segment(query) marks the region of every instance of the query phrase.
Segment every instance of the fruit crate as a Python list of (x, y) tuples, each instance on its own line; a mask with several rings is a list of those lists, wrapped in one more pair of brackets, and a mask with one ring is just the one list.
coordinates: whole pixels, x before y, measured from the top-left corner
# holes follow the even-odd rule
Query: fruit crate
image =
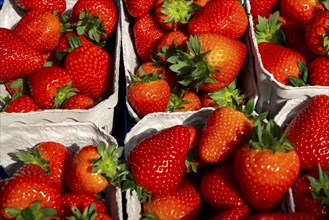
[[(117, 140), (113, 136), (109, 135), (106, 131), (98, 127), (94, 124), (86, 122), (85, 123), (67, 122), (61, 123), (47, 123), (28, 125), (21, 125), (1, 126), (0, 129), (1, 133), (0, 138), (0, 163), (6, 174), (10, 177), (22, 164), (18, 163), (13, 155), (15, 153), (19, 150), (23, 150), (35, 146), (40, 143), (46, 141), (53, 141), (58, 142), (66, 146), (73, 152), (75, 152), (81, 148), (88, 145), (96, 145), (102, 141), (108, 144), (117, 144)], [(119, 220), (123, 220), (123, 213), (122, 193), (120, 187), (109, 187), (106, 191), (106, 204), (112, 219)]]
[[(10, 113), (2, 112), (0, 113), (1, 125), (22, 124), (27, 124), (45, 122), (43, 123), (52, 122), (91, 122), (111, 133), (113, 128), (114, 110), (118, 102), (120, 66), (121, 46), (121, 27), (119, 22), (120, 18), (120, 13), (116, 32), (111, 37), (111, 41), (113, 37), (113, 46), (109, 52), (114, 64), (114, 76), (112, 94), (96, 105), (92, 108), (85, 110), (67, 110), (61, 109), (43, 110), (38, 112), (22, 113)], [(0, 27), (10, 28), (14, 26), (17, 21), (21, 18), (20, 10), (15, 6), (14, 6), (12, 1), (5, 0), (0, 14)], [(0, 96), (6, 97), (8, 93), (4, 84), (0, 82)], [(76, 0), (68, 0), (66, 13), (69, 14)], [(120, 11), (121, 5), (119, 0), (115, 0), (117, 7), (119, 13)]]
[(247, 11), (249, 22), (248, 44), (252, 54), (253, 66), (249, 68), (254, 69), (254, 73), (253, 77), (256, 83), (258, 92), (258, 100), (256, 106), (256, 111), (261, 112), (268, 111), (271, 118), (275, 116), (285, 104), (288, 100), (293, 99), (304, 96), (304, 97), (313, 96), (321, 94), (329, 94), (329, 86), (311, 86), (295, 87), (284, 85), (276, 80), (271, 73), (264, 68), (258, 48), (257, 41), (254, 31), (253, 17), (251, 14), (251, 9), (250, 0), (245, 0), (245, 6)]

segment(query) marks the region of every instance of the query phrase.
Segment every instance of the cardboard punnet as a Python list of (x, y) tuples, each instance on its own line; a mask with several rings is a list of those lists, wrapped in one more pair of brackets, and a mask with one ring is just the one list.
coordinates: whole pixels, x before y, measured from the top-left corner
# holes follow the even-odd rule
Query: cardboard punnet
[[(66, 121), (73, 122), (90, 122), (95, 124), (98, 126), (103, 128), (110, 133), (112, 131), (113, 125), (114, 109), (118, 102), (119, 80), (120, 52), (121, 54), (121, 36), (120, 13), (117, 28), (115, 35), (115, 42), (111, 42), (113, 45), (114, 52), (110, 54), (112, 61), (114, 64), (114, 71), (113, 90), (111, 95), (92, 108), (87, 110), (66, 110), (60, 109), (37, 111), (39, 112), (21, 113), (12, 113), (0, 112), (0, 125), (23, 124), (27, 124), (45, 122), (62, 122)], [(13, 4), (13, 1), (5, 0), (1, 11), (0, 12), (0, 27), (11, 28), (21, 19), (22, 11)], [(76, 0), (67, 0), (67, 9), (65, 13), (69, 15)], [(0, 83), (0, 96), (7, 96), (8, 94), (3, 83)], [(115, 0), (117, 6), (118, 12), (120, 12), (121, 5), (119, 0)]]
[(262, 63), (260, 54), (258, 50), (257, 41), (254, 32), (253, 16), (251, 15), (250, 10), (251, 9), (250, 0), (246, 0), (246, 8), (248, 15), (250, 28), (249, 30), (248, 39), (254, 62), (255, 75), (254, 76), (258, 89), (259, 96), (256, 107), (257, 111), (260, 112), (268, 111), (271, 118), (273, 118), (280, 110), (288, 100), (293, 99), (304, 96), (313, 96), (321, 94), (329, 94), (329, 86), (313, 86), (295, 87), (284, 85), (276, 80), (271, 73), (267, 71), (264, 67)]
[[(117, 140), (102, 129), (91, 123), (84, 123), (66, 122), (64, 123), (53, 123), (26, 125), (22, 125), (0, 126), (0, 163), (4, 168), (7, 174), (10, 176), (18, 169), (21, 164), (17, 162), (13, 154), (19, 150), (30, 148), (44, 141), (53, 141), (61, 143), (74, 152), (87, 145), (98, 145), (101, 140), (107, 144), (117, 144)], [(106, 201), (110, 215), (111, 215), (112, 219), (119, 220), (123, 220), (122, 194), (120, 188), (116, 187), (109, 187), (106, 193)]]

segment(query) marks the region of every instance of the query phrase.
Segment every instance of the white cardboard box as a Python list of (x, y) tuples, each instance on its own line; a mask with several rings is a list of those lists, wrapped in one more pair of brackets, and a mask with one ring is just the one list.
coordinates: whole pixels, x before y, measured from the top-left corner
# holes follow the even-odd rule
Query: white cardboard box
[[(84, 123), (66, 122), (64, 123), (54, 123), (44, 124), (22, 125), (0, 126), (0, 163), (4, 168), (7, 174), (10, 176), (17, 170), (20, 164), (16, 162), (12, 155), (19, 150), (30, 148), (44, 141), (53, 141), (61, 143), (69, 148), (74, 152), (83, 147), (89, 145), (97, 145), (101, 140), (108, 144), (117, 144), (116, 139), (108, 134), (102, 129), (91, 123)], [(107, 191), (106, 199), (111, 217), (115, 220), (123, 220), (122, 194), (120, 188), (109, 187)]]
[[(39, 112), (21, 113), (12, 113), (0, 112), (0, 125), (23, 124), (27, 124), (45, 122), (62, 122), (66, 121), (73, 122), (91, 122), (105, 129), (108, 133), (112, 132), (114, 116), (114, 109), (118, 103), (119, 79), (120, 54), (121, 52), (121, 35), (120, 16), (121, 4), (119, 0), (115, 0), (118, 9), (119, 17), (117, 29), (115, 36), (115, 52), (111, 56), (114, 63), (114, 69), (113, 92), (110, 96), (92, 108), (87, 110), (65, 110), (61, 109), (45, 110)], [(11, 28), (21, 18), (19, 10), (13, 4), (11, 0), (5, 0), (0, 14), (0, 27)], [(67, 0), (67, 13), (69, 14), (76, 0)], [(4, 85), (0, 82), (0, 96), (7, 96), (8, 94)]]

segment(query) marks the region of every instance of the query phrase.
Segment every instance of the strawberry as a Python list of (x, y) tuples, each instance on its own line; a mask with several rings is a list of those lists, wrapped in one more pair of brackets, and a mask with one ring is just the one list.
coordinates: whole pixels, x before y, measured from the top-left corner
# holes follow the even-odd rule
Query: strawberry
[(244, 8), (240, 2), (235, 0), (211, 0), (203, 7), (197, 11), (196, 11), (188, 25), (188, 32), (192, 35), (203, 33), (213, 33), (220, 34), (226, 36), (230, 38), (237, 39), (241, 37), (245, 33), (248, 26), (248, 20), (246, 12)]
[(32, 73), (42, 67), (44, 63), (44, 59), (41, 54), (33, 49), (22, 40), (17, 37), (12, 30), (4, 28), (0, 28), (0, 39), (2, 39), (0, 42), (0, 57), (2, 61), (0, 64), (0, 81), (6, 81), (19, 78), (27, 75)]
[(243, 65), (246, 55), (246, 45), (240, 41), (223, 36), (211, 33), (203, 33), (193, 36), (191, 35), (187, 43), (188, 47), (187, 53), (179, 50), (177, 53), (169, 58), (171, 64), (169, 68), (178, 74), (178, 76), (184, 79), (178, 82), (185, 86), (192, 85), (196, 88), (202, 91), (211, 92), (216, 91), (229, 85), (237, 76)]
[(152, 215), (156, 219), (188, 219), (195, 220), (200, 219), (201, 210), (202, 204), (202, 197), (199, 189), (196, 183), (188, 179), (184, 179), (178, 187), (173, 191), (161, 196), (157, 196), (153, 197), (149, 204), (148, 202), (143, 204), (143, 210), (146, 215)]
[(22, 113), (26, 112), (37, 111), (41, 109), (39, 108), (31, 97), (27, 95), (23, 95), (19, 97), (15, 99), (14, 99), (7, 104), (8, 105), (1, 110), (4, 111), (8, 113)]
[[(252, 131), (253, 123), (244, 113), (238, 110), (228, 106), (224, 106), (216, 109), (211, 114), (207, 120), (203, 130), (200, 142), (200, 156), (203, 162), (214, 164), (225, 161), (232, 161), (236, 153), (241, 146), (248, 142), (243, 138), (243, 135), (250, 135)], [(247, 115), (252, 113), (248, 112)]]
[(306, 62), (303, 56), (297, 52), (286, 47), (276, 44), (267, 42), (263, 42), (258, 44), (258, 49), (261, 56), (261, 61), (264, 67), (268, 72), (272, 74), (275, 79), (282, 84), (287, 85), (292, 82), (289, 81), (290, 77), (301, 78), (301, 65), (306, 65)]
[(301, 175), (297, 180), (292, 189), (294, 199), (295, 209), (297, 211), (303, 212), (307, 212), (315, 216), (319, 220), (323, 220), (328, 219), (329, 215), (329, 205), (328, 200), (329, 196), (327, 192), (328, 186), (329, 170), (328, 166), (324, 166), (322, 170), (319, 165), (319, 168), (311, 171), (307, 173)]
[(90, 145), (85, 146), (76, 152), (68, 163), (67, 174), (65, 177), (65, 182), (69, 190), (76, 193), (88, 193), (95, 194), (100, 192), (105, 189), (108, 185), (119, 186), (121, 179), (119, 178), (125, 178), (124, 174), (121, 174), (123, 163), (118, 159), (122, 155), (123, 147), (118, 148), (116, 145), (112, 145), (106, 146), (105, 142), (100, 142), (98, 146)]
[(238, 220), (247, 219), (249, 218), (246, 218), (250, 216), (250, 211), (248, 207), (246, 206), (242, 206), (240, 207), (236, 207), (223, 211), (216, 215), (210, 218), (212, 219), (209, 220), (229, 220), (234, 219)]
[(294, 21), (300, 23), (306, 24), (310, 19), (316, 15), (316, 14), (325, 10), (324, 4), (321, 3), (325, 1), (302, 0), (297, 1), (293, 0), (281, 0), (280, 3), (280, 13), (281, 11), (283, 17), (288, 21)]
[(31, 95), (33, 99), (38, 106), (43, 109), (59, 108), (66, 99), (70, 97), (76, 93), (76, 89), (71, 88), (71, 78), (67, 71), (62, 68), (54, 66), (49, 67), (43, 67), (34, 73), (28, 76), (28, 82), (30, 90)]
[(92, 203), (83, 210), (82, 211), (75, 206), (73, 205), (71, 209), (72, 209), (73, 215), (68, 216), (67, 219), (82, 219), (101, 220), (111, 220), (111, 217), (105, 212), (98, 212), (96, 205), (93, 203)]
[(65, 101), (61, 107), (63, 109), (89, 109), (95, 106), (95, 104), (94, 100), (90, 97), (86, 95), (82, 94), (77, 94), (69, 98)]
[(200, 109), (201, 109), (201, 103), (200, 99), (196, 93), (192, 91), (187, 91), (181, 90), (181, 91), (174, 93), (171, 94), (169, 102), (167, 106), (167, 110), (173, 112), (177, 112), (196, 111)]
[(132, 17), (140, 17), (152, 10), (155, 0), (146, 0), (142, 1), (138, 0), (124, 0), (124, 4), (127, 11)]
[(49, 12), (40, 10), (34, 10), (28, 12), (24, 14), (22, 18), (21, 18), (13, 29), (14, 33), (20, 38), (24, 40), (27, 43), (34, 49), (41, 53), (45, 53), (55, 49), (59, 42), (60, 37), (61, 25), (58, 17)]
[(322, 95), (318, 95), (314, 97), (301, 109), (297, 113), (292, 120), (288, 125), (288, 132), (289, 130), (288, 138), (296, 147), (297, 152), (301, 161), (301, 166), (302, 170), (311, 170), (316, 168), (319, 163), (322, 166), (327, 166), (329, 162), (328, 158), (329, 150), (328, 152), (329, 142), (329, 96), (324, 94)]
[(61, 193), (60, 189), (57, 184), (52, 181), (47, 173), (40, 167), (31, 163), (30, 165), (24, 165), (17, 170), (7, 183), (2, 189), (0, 196), (0, 211), (3, 216), (8, 219), (12, 219), (12, 215), (5, 209), (10, 208), (21, 210), (30, 206), (30, 204), (37, 201), (41, 201), (40, 207), (54, 208), (57, 212), (58, 217), (62, 215), (61, 208), (62, 202)]
[(195, 3), (200, 7), (202, 7), (206, 5), (210, 0), (194, 0)]
[(51, 179), (60, 186), (62, 187), (62, 192), (65, 188), (64, 183), (64, 178), (66, 174), (68, 162), (72, 156), (71, 151), (64, 145), (58, 142), (50, 141), (42, 142), (34, 147), (26, 150), (17, 152), (16, 155), (24, 164), (34, 164), (40, 166), (45, 172), (49, 174), (50, 178)]
[(31, 0), (15, 0), (15, 3), (20, 7), (28, 11), (35, 10), (44, 10), (52, 13), (57, 12), (55, 13), (59, 14), (63, 13), (66, 9), (66, 0), (45, 0), (41, 1)]
[[(156, 73), (152, 74), (147, 74), (140, 72), (140, 77), (131, 74), (132, 82), (129, 86), (127, 96), (129, 102), (135, 110), (139, 117), (143, 117), (148, 114), (155, 112), (165, 112), (168, 103), (170, 98), (170, 87), (168, 83)], [(142, 69), (138, 70), (142, 71)]]
[(243, 198), (237, 181), (234, 172), (234, 167), (233, 163), (222, 163), (216, 166), (208, 172), (202, 177), (201, 184), (201, 189), (202, 195), (207, 204), (214, 208), (218, 212), (238, 207), (247, 207), (247, 205)]
[(311, 85), (318, 86), (316, 85), (325, 86), (329, 86), (329, 61), (327, 58), (323, 57), (319, 57), (310, 62), (308, 66), (309, 76), (309, 81), (310, 85)]
[[(77, 0), (72, 9), (71, 20), (73, 21), (77, 21), (83, 17), (84, 17), (78, 24), (77, 30), (79, 34), (85, 34), (89, 35), (92, 39), (96, 40), (98, 42), (99, 39), (104, 40), (110, 37), (116, 30), (118, 24), (118, 20), (119, 16), (118, 9), (114, 0)], [(98, 39), (98, 37), (94, 38), (96, 33), (90, 31), (94, 31), (98, 26), (99, 24), (105, 32), (97, 33), (101, 35)], [(87, 13), (92, 16), (96, 16), (95, 19), (90, 21), (90, 16), (87, 15)], [(84, 13), (85, 16), (82, 16), (81, 13)], [(89, 33), (93, 34), (90, 36)]]
[(188, 24), (194, 11), (196, 11), (199, 7), (191, 0), (187, 0), (183, 1), (179, 0), (155, 0), (154, 5), (155, 16), (157, 21), (164, 28), (170, 30), (176, 30), (181, 29)]
[(154, 15), (150, 13), (147, 13), (137, 19), (133, 25), (133, 29), (134, 43), (137, 55), (142, 60), (140, 61), (146, 62), (151, 60), (151, 56), (152, 52), (156, 52), (157, 50), (157, 46), (160, 39), (166, 33), (165, 29), (160, 26), (156, 20)]
[(19, 93), (20, 96), (27, 93), (26, 89), (27, 91), (26, 84), (26, 79), (24, 78), (17, 78), (19, 79), (10, 80), (5, 82), (5, 85), (7, 90), (11, 96), (13, 96), (17, 93)]
[[(185, 160), (187, 156), (190, 140), (190, 134), (189, 129), (185, 126), (177, 125), (160, 131), (151, 136), (147, 137), (138, 143), (133, 150), (129, 152), (127, 159), (127, 163), (130, 169), (132, 177), (138, 188), (142, 188), (153, 196), (157, 196), (164, 195), (173, 191), (178, 187), (182, 180), (186, 171)], [(138, 196), (141, 201), (145, 201), (147, 199), (141, 197), (142, 195)]]
[(272, 210), (283, 198), (285, 194), (297, 179), (300, 171), (300, 161), (297, 153), (294, 149), (294, 146), (286, 139), (286, 135), (282, 135), (282, 129), (273, 120), (269, 120), (265, 127), (260, 120), (256, 120), (254, 124), (253, 132), (249, 143), (241, 147), (238, 151), (234, 160), (235, 170), (235, 174), (243, 195), (251, 209), (264, 212)]
[(64, 65), (64, 69), (68, 72), (71, 77), (72, 81), (72, 87), (78, 89), (79, 93), (87, 95), (94, 99), (95, 101), (103, 97), (109, 93), (112, 89), (112, 83), (114, 74), (113, 63), (111, 56), (103, 49), (96, 45), (82, 45), (70, 52), (66, 57)]
[(251, 14), (253, 17), (257, 17), (259, 14), (259, 16), (263, 16), (268, 13), (271, 13), (276, 9), (279, 2), (279, 0), (250, 0), (250, 8)]
[(313, 215), (309, 213), (305, 212), (291, 212), (287, 213), (283, 212), (265, 212), (267, 213), (262, 213), (256, 214), (246, 219), (249, 220), (266, 220), (264, 219), (273, 220), (316, 220), (317, 218)]

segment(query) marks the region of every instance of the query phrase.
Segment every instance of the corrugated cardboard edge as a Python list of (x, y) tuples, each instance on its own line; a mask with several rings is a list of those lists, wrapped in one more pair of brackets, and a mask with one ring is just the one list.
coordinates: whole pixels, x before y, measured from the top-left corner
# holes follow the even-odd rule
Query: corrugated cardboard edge
[[(87, 110), (64, 110), (58, 109), (27, 113), (6, 113), (4, 112), (0, 113), (0, 125), (21, 124), (27, 124), (43, 122), (45, 123), (50, 122), (61, 122), (65, 121), (80, 122), (91, 122), (111, 133), (113, 126), (114, 109), (118, 102), (119, 81), (121, 52), (121, 44), (122, 34), (120, 22), (121, 18), (121, 0), (115, 0), (117, 7), (119, 16), (116, 34), (115, 47), (115, 51), (112, 60), (114, 63), (114, 69), (113, 92), (110, 96), (92, 108)], [(2, 27), (10, 28), (14, 22), (16, 22), (21, 18), (13, 8), (9, 0), (5, 0), (2, 10), (0, 12), (0, 20), (4, 23), (0, 23)], [(0, 96), (6, 96), (8, 94), (4, 85), (0, 83)], [(67, 12), (69, 13), (70, 9), (76, 1), (74, 0), (67, 0), (68, 9)]]

